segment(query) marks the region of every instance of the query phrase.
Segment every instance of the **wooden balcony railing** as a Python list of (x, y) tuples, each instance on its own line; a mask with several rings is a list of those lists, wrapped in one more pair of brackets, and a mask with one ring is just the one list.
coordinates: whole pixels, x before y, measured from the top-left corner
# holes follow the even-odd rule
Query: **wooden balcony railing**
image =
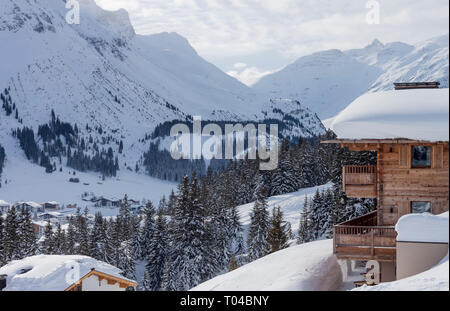
[(346, 192), (348, 197), (359, 198), (372, 198), (376, 197), (377, 170), (376, 166), (343, 166), (343, 191)]
[(396, 238), (397, 234), (394, 227), (377, 226), (377, 213), (373, 212), (334, 227), (334, 252), (338, 258), (345, 259), (364, 260), (395, 261), (396, 255)]

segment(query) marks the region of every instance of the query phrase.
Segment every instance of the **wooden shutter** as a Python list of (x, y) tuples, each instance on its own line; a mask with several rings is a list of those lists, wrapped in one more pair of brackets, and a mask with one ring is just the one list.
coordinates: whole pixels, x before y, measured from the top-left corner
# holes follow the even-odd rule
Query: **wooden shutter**
[(431, 167), (439, 169), (443, 167), (443, 145), (434, 145), (432, 149), (432, 159), (433, 162)]
[(410, 147), (407, 145), (400, 145), (399, 148), (399, 166), (403, 168), (408, 168), (409, 164)]

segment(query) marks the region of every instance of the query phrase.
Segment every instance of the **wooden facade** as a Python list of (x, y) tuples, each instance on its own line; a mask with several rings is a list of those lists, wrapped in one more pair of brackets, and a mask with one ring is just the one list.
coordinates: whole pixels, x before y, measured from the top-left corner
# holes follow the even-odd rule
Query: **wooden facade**
[[(342, 140), (328, 141), (323, 143), (339, 143), (342, 147), (346, 147), (353, 151), (377, 151), (377, 166), (344, 166), (343, 171), (343, 188), (348, 197), (359, 198), (376, 198), (378, 207), (376, 212), (334, 227), (334, 250), (337, 256), (342, 259), (351, 259), (389, 261), (395, 261), (395, 243), (396, 235), (394, 227), (400, 217), (413, 212), (412, 208), (413, 204), (425, 204), (430, 207), (430, 212), (434, 214), (440, 214), (449, 210), (449, 142), (432, 142), (395, 139), (391, 140)], [(413, 151), (419, 147), (428, 150), (429, 164), (422, 166), (413, 165)]]

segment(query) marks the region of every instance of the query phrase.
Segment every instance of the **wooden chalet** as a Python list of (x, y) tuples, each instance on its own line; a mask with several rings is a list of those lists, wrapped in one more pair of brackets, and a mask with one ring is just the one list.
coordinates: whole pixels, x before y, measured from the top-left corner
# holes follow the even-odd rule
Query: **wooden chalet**
[(122, 277), (116, 276), (99, 271), (95, 269), (91, 269), (91, 271), (84, 276), (78, 281), (68, 287), (65, 291), (102, 291), (100, 290), (109, 291), (119, 291), (121, 290), (134, 291), (138, 285), (136, 282), (126, 279)]
[[(390, 281), (395, 279), (396, 247), (396, 235), (395, 226), (399, 218), (407, 214), (428, 212), (434, 214), (440, 214), (449, 210), (449, 140), (429, 140), (399, 139), (392, 138), (383, 139), (339, 139), (327, 141), (321, 143), (335, 143), (352, 151), (372, 151), (377, 153), (377, 163), (373, 166), (344, 166), (342, 172), (342, 187), (347, 196), (351, 198), (372, 198), (377, 199), (377, 210), (371, 213), (338, 225), (334, 227), (334, 252), (338, 259), (362, 261), (371, 260), (376, 260), (381, 263), (382, 281)], [(449, 133), (443, 133), (443, 137)], [(398, 91), (401, 93), (409, 91)]]

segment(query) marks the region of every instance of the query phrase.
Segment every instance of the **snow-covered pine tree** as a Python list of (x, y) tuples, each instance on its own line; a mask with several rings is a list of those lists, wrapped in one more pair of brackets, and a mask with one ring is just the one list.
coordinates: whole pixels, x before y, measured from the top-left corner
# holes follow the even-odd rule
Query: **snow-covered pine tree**
[(251, 221), (248, 236), (247, 244), (249, 255), (249, 260), (253, 261), (262, 257), (266, 255), (270, 249), (270, 246), (267, 239), (268, 239), (269, 220), (268, 204), (266, 199), (266, 195), (265, 188), (261, 187), (258, 193), (258, 198), (253, 208), (251, 215)]
[(18, 232), (19, 222), (19, 216), (14, 206), (8, 211), (5, 219), (3, 241), (3, 251), (4, 261), (8, 262), (12, 260), (19, 259), (19, 252), (18, 252), (20, 244), (20, 237)]
[(73, 217), (71, 216), (69, 219), (69, 221), (66, 236), (66, 252), (65, 254), (71, 255), (75, 254), (76, 250), (76, 236), (74, 223), (75, 221)]
[(166, 256), (168, 245), (166, 239), (167, 234), (166, 221), (165, 217), (163, 213), (165, 209), (158, 209), (158, 216), (156, 221), (156, 225), (150, 245), (149, 252), (146, 259), (147, 261), (143, 282), (143, 286), (145, 290), (150, 291), (157, 291), (161, 290), (162, 286), (164, 270), (164, 266), (167, 260)]
[(270, 221), (270, 226), (268, 234), (268, 242), (270, 246), (269, 253), (273, 253), (286, 248), (289, 247), (289, 241), (292, 236), (291, 226), (289, 222), (286, 222), (283, 218), (283, 214), (280, 207), (274, 207), (272, 213)]
[(176, 274), (173, 268), (174, 267), (172, 259), (174, 257), (170, 256), (167, 256), (166, 259), (164, 266), (163, 273), (161, 288), (162, 291), (177, 291), (178, 287), (177, 286), (177, 281)]
[(308, 198), (309, 197), (305, 196), (304, 207), (300, 215), (300, 220), (299, 229), (298, 233), (297, 244), (302, 244), (307, 243), (311, 241), (310, 233), (309, 212), (309, 203)]
[(282, 143), (279, 155), (279, 163), (278, 168), (274, 171), (273, 175), (271, 196), (294, 192), (298, 190), (298, 186), (297, 182), (296, 171), (294, 168), (294, 164), (291, 156), (290, 143), (288, 139), (284, 139)]
[(54, 235), (54, 253), (60, 255), (61, 255), (65, 254), (66, 250), (66, 240), (65, 231), (63, 230), (62, 229), (60, 224), (58, 222), (57, 227), (57, 229)]
[(87, 208), (86, 208), (83, 215), (79, 215), (78, 223), (79, 225), (78, 231), (79, 233), (79, 246), (77, 252), (77, 253), (81, 255), (90, 256), (90, 250), (89, 239), (90, 239), (89, 235), (88, 222), (87, 224), (88, 218), (88, 212)]
[(0, 217), (0, 266), (4, 266), (2, 265), (6, 264), (5, 259), (4, 249), (3, 245), (4, 239), (4, 226), (3, 221), (4, 223), (3, 217)]
[(29, 211), (23, 208), (20, 213), (19, 231), (18, 231), (20, 239), (20, 244), (19, 248), (21, 253), (22, 258), (31, 256), (36, 255), (37, 251), (37, 242), (36, 235), (33, 228), (31, 219), (31, 215)]
[(54, 243), (54, 235), (52, 226), (50, 222), (48, 222), (45, 228), (44, 235), (43, 239), (41, 241), (39, 253), (46, 255), (50, 255), (54, 254), (55, 250)]
[(153, 206), (152, 202), (148, 201), (145, 208), (144, 213), (144, 225), (140, 231), (141, 239), (140, 237), (141, 245), (140, 247), (141, 251), (140, 257), (142, 260), (146, 260), (152, 250), (151, 247), (152, 239), (154, 234), (155, 228), (155, 210)]
[(100, 260), (104, 260), (104, 254), (106, 245), (106, 233), (104, 230), (104, 220), (102, 216), (101, 212), (97, 212), (94, 219), (94, 223), (90, 232), (90, 237), (89, 241), (91, 257)]

